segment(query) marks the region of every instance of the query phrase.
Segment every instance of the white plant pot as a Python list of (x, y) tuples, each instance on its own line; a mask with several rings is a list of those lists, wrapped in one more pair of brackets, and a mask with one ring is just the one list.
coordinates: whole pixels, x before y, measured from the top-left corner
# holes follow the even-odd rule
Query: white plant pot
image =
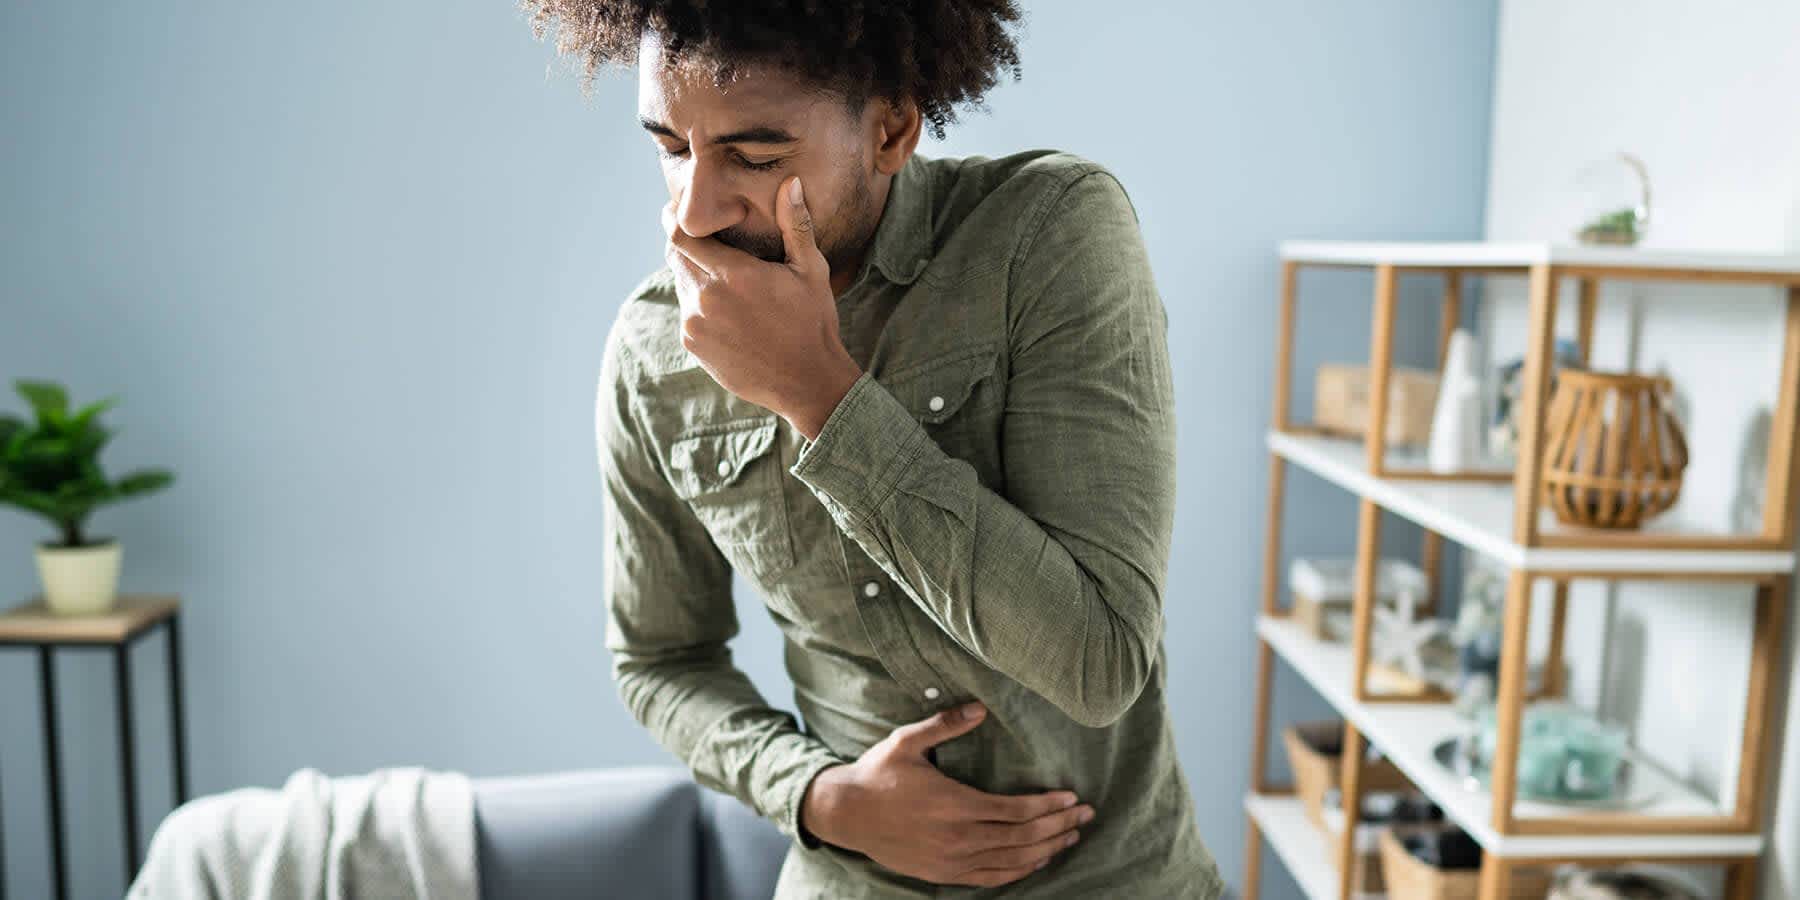
[(122, 546), (117, 539), (107, 539), (82, 547), (63, 547), (41, 542), (36, 546), (36, 560), (47, 606), (52, 613), (59, 615), (91, 615), (105, 612), (115, 607), (118, 576), (121, 566)]

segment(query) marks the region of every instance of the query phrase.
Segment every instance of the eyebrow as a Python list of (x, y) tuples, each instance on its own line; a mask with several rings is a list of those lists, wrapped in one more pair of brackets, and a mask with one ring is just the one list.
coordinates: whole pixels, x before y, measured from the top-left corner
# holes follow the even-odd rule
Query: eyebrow
[[(782, 128), (764, 125), (759, 125), (716, 136), (710, 141), (714, 145), (741, 144), (778, 144), (797, 143), (799, 138)], [(665, 125), (653, 119), (640, 117), (639, 122), (645, 130), (655, 134), (678, 140), (682, 137)]]

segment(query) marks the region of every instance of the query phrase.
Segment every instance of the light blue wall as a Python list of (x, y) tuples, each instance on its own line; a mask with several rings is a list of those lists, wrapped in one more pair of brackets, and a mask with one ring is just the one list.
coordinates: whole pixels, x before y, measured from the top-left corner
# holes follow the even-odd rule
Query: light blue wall
[[(0, 375), (65, 379), (80, 400), (122, 393), (108, 466), (171, 465), (181, 480), (166, 495), (100, 513), (95, 531), (125, 539), (124, 589), (184, 595), (194, 789), (277, 784), (302, 765), (340, 774), (410, 763), (487, 774), (669, 760), (632, 721), (613, 693), (602, 641), (600, 497), (592, 434), (593, 389), (605, 329), (622, 294), (660, 260), (660, 188), (650, 144), (633, 123), (634, 81), (614, 76), (589, 102), (506, 2), (251, 5), (179, 1), (148, 5), (6, 4), (0, 23)], [(1035, 4), (1023, 46), (1026, 81), (1001, 87), (933, 156), (1057, 146), (1102, 160), (1121, 175), (1140, 212), (1173, 327), (1181, 421), (1180, 508), (1168, 619), (1172, 697), (1205, 835), (1234, 883), (1240, 878), (1254, 659), (1250, 620), (1258, 588), (1278, 239), (1293, 236), (1448, 238), (1480, 235), (1495, 15), (1494, 2), (1359, 4), (1290, 0), (1255, 4)], [(100, 655), (68, 653), (60, 663), (77, 897), (115, 895), (121, 882), (109, 669)], [(11, 896), (47, 895), (34, 660), (0, 651), (0, 751)], [(1366, 349), (1366, 278), (1319, 276), (1302, 320), (1303, 359), (1356, 358)], [(169, 803), (160, 646), (137, 652), (145, 838)], [(1345, 553), (1354, 509), (1342, 496), (1299, 477), (1289, 493), (1308, 511), (1289, 547)], [(777, 705), (792, 708), (772, 629), (752, 597), (740, 597), (739, 659)], [(0, 513), (0, 601), (17, 603), (37, 588), (30, 543), (50, 533), (35, 521)], [(1402, 356), (1427, 349), (1435, 322), (1414, 296), (1402, 329)], [(1279, 715), (1318, 714), (1318, 702), (1284, 674)], [(1293, 896), (1293, 886), (1271, 862), (1268, 897)]]

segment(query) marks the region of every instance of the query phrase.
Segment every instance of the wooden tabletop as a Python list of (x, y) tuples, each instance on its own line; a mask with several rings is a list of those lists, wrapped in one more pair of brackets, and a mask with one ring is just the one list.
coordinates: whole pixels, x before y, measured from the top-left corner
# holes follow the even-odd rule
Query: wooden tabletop
[(178, 613), (179, 596), (158, 594), (120, 594), (115, 608), (99, 614), (74, 616), (57, 615), (48, 610), (41, 593), (32, 601), (0, 615), (0, 643), (122, 643), (134, 635)]

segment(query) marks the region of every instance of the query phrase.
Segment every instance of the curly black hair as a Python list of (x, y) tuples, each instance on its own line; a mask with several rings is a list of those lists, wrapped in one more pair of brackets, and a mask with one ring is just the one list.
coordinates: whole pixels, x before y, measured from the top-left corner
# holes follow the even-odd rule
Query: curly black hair
[(715, 79), (722, 84), (745, 63), (771, 63), (844, 98), (848, 110), (859, 110), (870, 97), (914, 101), (935, 138), (942, 139), (959, 103), (984, 109), (982, 99), (1004, 69), (1020, 80), (1019, 48), (1005, 26), (1025, 19), (1014, 0), (733, 0), (520, 0), (538, 40), (554, 26), (558, 53), (574, 56), (582, 65), (582, 92), (589, 92), (598, 69), (605, 64), (635, 65), (643, 31), (653, 28), (659, 36), (665, 64), (691, 50), (712, 63)]

